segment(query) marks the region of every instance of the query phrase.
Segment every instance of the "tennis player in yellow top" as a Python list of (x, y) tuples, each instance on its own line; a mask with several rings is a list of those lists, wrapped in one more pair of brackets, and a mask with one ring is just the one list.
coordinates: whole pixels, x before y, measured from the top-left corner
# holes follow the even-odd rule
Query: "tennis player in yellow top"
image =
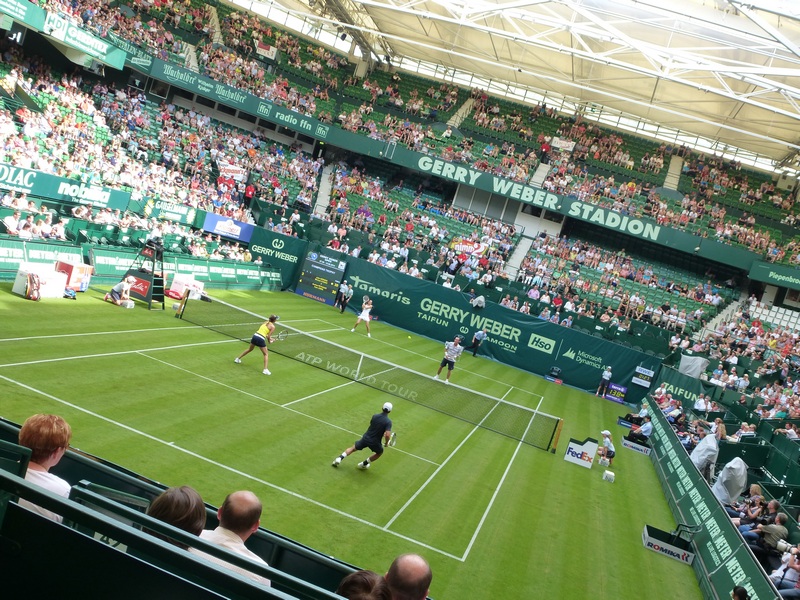
[(242, 362), (241, 359), (248, 354), (253, 351), (255, 347), (260, 348), (264, 358), (264, 365), (263, 374), (268, 375), (272, 375), (268, 368), (268, 355), (267, 344), (274, 341), (272, 337), (275, 327), (275, 322), (279, 320), (279, 316), (275, 315), (271, 315), (267, 321), (265, 321), (253, 335), (248, 348), (237, 357), (233, 361), (238, 364)]

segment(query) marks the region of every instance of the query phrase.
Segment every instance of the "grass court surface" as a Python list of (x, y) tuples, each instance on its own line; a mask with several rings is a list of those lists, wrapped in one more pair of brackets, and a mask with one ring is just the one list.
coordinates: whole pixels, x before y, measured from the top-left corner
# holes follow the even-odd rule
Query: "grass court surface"
[[(218, 506), (230, 490), (251, 489), (265, 502), (262, 526), (343, 560), (382, 573), (400, 552), (420, 552), (430, 561), (435, 575), (430, 593), (437, 600), (515, 598), (579, 598), (702, 597), (691, 568), (642, 548), (641, 533), (645, 522), (669, 531), (675, 526), (649, 458), (621, 448), (622, 429), (614, 424), (624, 407), (465, 352), (456, 365), (452, 383), (534, 408), (560, 417), (565, 421), (556, 455), (272, 352), (269, 365), (273, 376), (263, 376), (261, 356), (257, 349), (236, 366), (232, 359), (245, 348), (244, 343), (173, 318), (173, 311), (126, 310), (103, 302), (99, 288), (80, 295), (77, 301), (48, 299), (35, 303), (11, 294), (9, 283), (0, 287), (0, 415), (20, 423), (36, 411), (63, 415), (73, 427), (73, 445), (168, 485), (193, 485), (206, 501)], [(414, 336), (378, 321), (372, 323), (372, 339), (366, 337), (363, 324), (351, 334), (355, 316), (289, 293), (217, 292), (213, 295), (262, 315), (279, 314), (283, 324), (431, 376), (441, 360), (444, 342)], [(370, 451), (355, 453), (334, 470), (330, 461), (364, 432), (371, 417), (387, 400), (395, 404), (391, 416), (399, 442), (365, 472), (355, 467)], [(603, 482), (598, 464), (590, 471), (562, 460), (568, 439), (599, 438), (604, 427), (614, 432), (616, 483)]]

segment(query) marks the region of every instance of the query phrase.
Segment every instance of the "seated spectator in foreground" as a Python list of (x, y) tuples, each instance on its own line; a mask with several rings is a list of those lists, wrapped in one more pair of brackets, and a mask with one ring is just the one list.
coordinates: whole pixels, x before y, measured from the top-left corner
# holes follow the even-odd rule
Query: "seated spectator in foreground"
[[(189, 486), (182, 486), (169, 488), (163, 492), (151, 502), (146, 514), (195, 536), (199, 536), (206, 524), (206, 507), (199, 493)], [(151, 532), (155, 536), (184, 549), (189, 549), (187, 545), (157, 533)]]
[(391, 592), (389, 590), (388, 585), (382, 576), (372, 571), (366, 570), (360, 570), (349, 574), (342, 579), (336, 591), (337, 594), (349, 600), (392, 600)]
[(781, 434), (785, 435), (789, 439), (799, 439), (798, 430), (797, 426), (792, 423), (786, 423), (784, 428), (780, 429), (777, 429), (773, 432), (776, 434)]
[(635, 429), (632, 429), (630, 433), (624, 438), (627, 440), (642, 445), (649, 445), (649, 437), (651, 436), (653, 428), (651, 421), (651, 417), (648, 415), (644, 415), (644, 420), (641, 426)]
[(749, 542), (749, 546), (758, 560), (769, 570), (768, 563), (769, 554), (777, 551), (777, 545), (779, 541), (788, 539), (788, 530), (785, 525), (788, 521), (788, 517), (785, 513), (781, 512), (776, 515), (774, 523), (770, 524), (760, 524), (755, 528), (758, 536), (755, 542)]
[(391, 593), (392, 600), (423, 600), (428, 596), (432, 575), (431, 568), (424, 558), (416, 554), (404, 554), (397, 557), (391, 565), (385, 577)]
[[(205, 530), (200, 533), (201, 538), (247, 558), (255, 562), (266, 566), (267, 562), (246, 547), (245, 543), (250, 536), (258, 530), (263, 508), (261, 502), (255, 494), (249, 491), (238, 491), (229, 494), (218, 510), (219, 526), (213, 530)], [(236, 572), (256, 582), (266, 586), (272, 585), (269, 580), (259, 575), (211, 556), (203, 555), (209, 560), (227, 567)]]
[[(57, 465), (68, 449), (72, 434), (71, 429), (67, 422), (59, 416), (47, 414), (37, 414), (27, 418), (19, 432), (19, 444), (31, 450), (31, 457), (25, 476), (26, 480), (60, 496), (68, 499), (71, 486), (68, 482), (49, 472), (51, 468)], [(48, 510), (31, 503), (21, 498), (19, 504), (39, 514), (57, 522), (62, 522), (62, 517)]]

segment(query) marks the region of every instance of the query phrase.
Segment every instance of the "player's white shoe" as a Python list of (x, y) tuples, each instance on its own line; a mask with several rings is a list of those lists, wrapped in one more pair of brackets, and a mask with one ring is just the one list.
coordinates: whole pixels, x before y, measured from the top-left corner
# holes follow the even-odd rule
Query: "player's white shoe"
[(267, 369), (265, 369), (261, 372), (265, 375), (271, 375), (271, 372)]
[(354, 332), (356, 330), (354, 328), (350, 330), (350, 332)]
[(447, 385), (449, 385), (449, 379), (445, 379), (444, 382)]
[(237, 357), (237, 358), (234, 359), (234, 363), (239, 364), (241, 364), (241, 359)]
[(334, 467), (338, 467), (341, 463), (342, 459), (339, 455), (339, 457), (336, 457), (332, 463), (333, 468)]
[(368, 338), (371, 338), (371, 333), (369, 333), (367, 334)]
[(433, 377), (433, 379), (438, 380), (439, 378), (438, 374), (435, 374)]
[(370, 468), (371, 465), (372, 464), (365, 461), (361, 462), (359, 462), (357, 466), (358, 466), (359, 469), (365, 470)]

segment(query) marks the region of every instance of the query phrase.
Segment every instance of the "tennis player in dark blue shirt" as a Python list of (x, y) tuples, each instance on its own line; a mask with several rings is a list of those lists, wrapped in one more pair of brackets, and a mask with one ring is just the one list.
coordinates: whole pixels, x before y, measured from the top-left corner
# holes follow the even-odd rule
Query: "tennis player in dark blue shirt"
[(387, 415), (392, 411), (393, 407), (389, 401), (383, 404), (382, 412), (372, 416), (369, 427), (360, 440), (356, 441), (354, 445), (346, 449), (340, 456), (336, 457), (332, 464), (333, 467), (338, 467), (345, 458), (357, 450), (362, 450), (368, 447), (374, 454), (363, 461), (358, 463), (358, 468), (363, 469), (368, 469), (372, 463), (380, 458), (386, 445), (388, 445), (391, 437), (392, 422)]

